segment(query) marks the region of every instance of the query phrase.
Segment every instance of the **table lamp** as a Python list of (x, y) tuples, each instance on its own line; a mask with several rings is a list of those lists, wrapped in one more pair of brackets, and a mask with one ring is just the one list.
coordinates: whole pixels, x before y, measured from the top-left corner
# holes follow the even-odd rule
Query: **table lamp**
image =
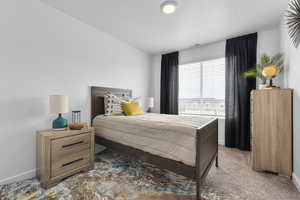
[(275, 65), (272, 65), (264, 67), (262, 71), (262, 75), (267, 79), (269, 79), (269, 86), (265, 89), (270, 89), (279, 88), (275, 86), (273, 84), (273, 78), (274, 78), (279, 75), (281, 70), (280, 67), (279, 67)]
[(149, 112), (149, 114), (154, 106), (154, 98), (152, 97), (147, 97), (145, 100), (145, 107), (148, 108), (147, 112)]
[(64, 130), (66, 129), (68, 125), (68, 121), (62, 117), (63, 112), (64, 113), (68, 113), (69, 111), (69, 97), (64, 95), (51, 95), (50, 97), (49, 95), (50, 113), (54, 114), (58, 114), (58, 118), (54, 120), (53, 119), (52, 128), (55, 130)]

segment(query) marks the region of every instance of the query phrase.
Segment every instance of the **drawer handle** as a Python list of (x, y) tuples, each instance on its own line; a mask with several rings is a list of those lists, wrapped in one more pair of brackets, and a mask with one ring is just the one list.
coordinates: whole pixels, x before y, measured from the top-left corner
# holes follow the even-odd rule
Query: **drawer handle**
[(62, 163), (62, 167), (64, 167), (72, 164), (83, 160), (85, 159), (81, 158), (76, 160), (63, 164)]
[(76, 145), (84, 143), (83, 141), (80, 141), (78, 142), (65, 145), (62, 146), (62, 148), (64, 148)]

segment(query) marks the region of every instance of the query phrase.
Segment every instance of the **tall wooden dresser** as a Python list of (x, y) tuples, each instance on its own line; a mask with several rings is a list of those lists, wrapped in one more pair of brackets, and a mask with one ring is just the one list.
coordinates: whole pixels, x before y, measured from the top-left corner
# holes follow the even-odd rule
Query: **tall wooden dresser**
[(251, 137), (252, 147), (251, 160), (253, 169), (259, 171), (267, 171), (277, 173), (284, 176), (292, 176), (292, 137), (293, 119), (292, 115), (293, 103), (293, 89), (266, 89), (264, 90), (253, 90), (251, 94)]

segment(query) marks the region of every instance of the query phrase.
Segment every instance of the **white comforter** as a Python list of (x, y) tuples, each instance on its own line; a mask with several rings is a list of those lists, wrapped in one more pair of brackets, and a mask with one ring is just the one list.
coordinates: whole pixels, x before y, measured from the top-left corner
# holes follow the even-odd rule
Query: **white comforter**
[(155, 155), (174, 160), (179, 161), (191, 166), (195, 166), (195, 158), (196, 152), (195, 148), (196, 144), (196, 130), (204, 126), (214, 120), (213, 118), (207, 118), (195, 116), (183, 116), (173, 115), (153, 114), (155, 113), (148, 114), (134, 116), (109, 116), (99, 115), (94, 119), (93, 124), (96, 129), (96, 135), (112, 141), (136, 148)]

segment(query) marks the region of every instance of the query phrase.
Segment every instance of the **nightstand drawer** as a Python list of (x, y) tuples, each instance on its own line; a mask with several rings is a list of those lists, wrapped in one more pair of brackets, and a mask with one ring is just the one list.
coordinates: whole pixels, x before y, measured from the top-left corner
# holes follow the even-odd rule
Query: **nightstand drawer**
[(53, 160), (51, 172), (51, 177), (55, 177), (79, 168), (82, 168), (90, 164), (90, 150), (84, 150), (84, 151), (73, 154), (59, 158), (58, 158), (55, 160)]
[(55, 161), (57, 157), (58, 158), (64, 156), (69, 155), (73, 153), (80, 152), (83, 150), (89, 149), (91, 145), (91, 135), (89, 134), (80, 134), (80, 135), (69, 137), (62, 138), (53, 140), (51, 143), (52, 148), (51, 149), (52, 160)]

